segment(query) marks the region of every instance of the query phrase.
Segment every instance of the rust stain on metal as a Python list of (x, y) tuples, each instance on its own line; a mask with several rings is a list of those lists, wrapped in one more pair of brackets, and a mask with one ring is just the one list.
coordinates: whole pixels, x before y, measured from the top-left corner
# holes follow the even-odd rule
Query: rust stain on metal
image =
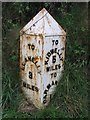
[(43, 39), (43, 35), (41, 34), (39, 34), (40, 39), (42, 40)]
[(40, 55), (40, 61), (42, 61), (42, 57)]
[(51, 23), (48, 18), (49, 17), (46, 17), (47, 19), (48, 24), (51, 28)]
[(38, 43), (39, 43), (40, 46), (40, 39)]
[(42, 54), (44, 54), (44, 50), (42, 50)]
[(35, 61), (38, 61), (39, 59), (37, 55), (35, 58)]

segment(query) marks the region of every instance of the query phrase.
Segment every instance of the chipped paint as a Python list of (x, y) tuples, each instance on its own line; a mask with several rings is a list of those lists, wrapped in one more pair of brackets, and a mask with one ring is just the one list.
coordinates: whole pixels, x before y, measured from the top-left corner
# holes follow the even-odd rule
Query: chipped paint
[(64, 68), (63, 63), (64, 65), (65, 53), (65, 46), (66, 34), (64, 30), (62, 28), (47, 11), (45, 8), (44, 8), (20, 31), (20, 75), (22, 82), (22, 88), (25, 95), (28, 100), (29, 101), (33, 103), (37, 108), (43, 108), (48, 105), (48, 104), (54, 93), (56, 87), (60, 79), (62, 72)]

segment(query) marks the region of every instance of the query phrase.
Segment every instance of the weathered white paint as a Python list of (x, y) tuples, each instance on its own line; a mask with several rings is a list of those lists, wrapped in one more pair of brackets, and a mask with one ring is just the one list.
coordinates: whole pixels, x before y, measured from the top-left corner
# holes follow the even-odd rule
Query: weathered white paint
[(64, 60), (65, 54), (65, 44), (66, 34), (64, 30), (61, 27), (46, 10), (47, 9), (43, 8), (20, 32), (20, 72), (22, 83), (22, 88), (28, 100), (28, 101), (33, 102), (34, 105), (39, 108), (42, 108), (47, 105), (50, 100), (60, 79), (61, 73), (63, 69)]

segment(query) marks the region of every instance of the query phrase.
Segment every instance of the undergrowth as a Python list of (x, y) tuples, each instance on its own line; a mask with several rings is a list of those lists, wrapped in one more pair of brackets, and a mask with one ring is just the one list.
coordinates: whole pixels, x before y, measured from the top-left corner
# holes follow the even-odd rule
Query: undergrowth
[[(48, 106), (44, 109), (42, 110), (38, 110), (32, 114), (26, 113), (20, 113), (18, 112), (18, 108), (20, 103), (24, 97), (22, 93), (21, 92), (20, 86), (19, 69), (19, 36), (20, 24), (13, 23), (13, 21), (8, 23), (8, 21), (5, 23), (9, 24), (7, 26), (4, 22), (5, 30), (11, 24), (15, 27), (11, 28), (12, 32), (12, 29), (17, 28), (18, 30), (13, 34), (11, 33), (10, 35), (3, 33), (3, 75), (2, 84), (3, 96), (2, 101), (3, 115), (3, 119), (6, 118), (36, 118), (34, 119), (41, 118), (43, 119), (48, 118), (52, 118), (53, 120), (56, 118), (81, 118), (88, 117), (88, 110), (87, 106), (88, 102), (87, 98), (88, 96), (87, 89), (88, 91), (87, 72), (87, 60), (86, 56), (87, 50), (87, 28), (86, 26), (82, 24), (83, 18), (83, 14), (79, 14), (82, 12), (82, 4), (81, 7), (76, 4), (75, 6), (73, 5), (70, 6), (71, 11), (69, 12), (64, 11), (65, 3), (61, 5), (60, 11), (58, 10), (56, 16), (55, 14), (55, 19), (66, 29), (67, 35), (66, 44), (66, 48), (65, 61), (63, 74), (57, 87), (54, 95)], [(18, 5), (23, 3), (16, 3), (12, 5), (16, 5), (16, 9), (18, 10)], [(16, 32), (19, 34), (14, 39), (13, 35), (15, 36)], [(21, 7), (21, 10), (24, 10), (24, 3)], [(46, 8), (51, 3), (46, 3)], [(61, 11), (62, 13), (62, 17), (58, 16), (59, 13), (59, 16)], [(28, 5), (29, 4), (25, 5), (28, 6)], [(14, 9), (13, 6), (12, 9)], [(85, 17), (85, 12), (84, 15)]]
[(86, 117), (88, 116), (87, 105), (87, 95), (88, 97), (87, 90), (87, 84), (86, 73), (82, 72), (82, 67), (76, 66), (76, 64), (71, 64), (67, 62), (69, 61), (65, 61), (65, 66), (62, 77), (57, 87), (54, 95), (51, 101), (47, 107), (43, 110), (39, 110), (31, 115), (30, 115), (27, 113), (18, 113), (17, 110), (18, 105), (20, 102), (21, 98), (19, 98), (20, 94), (19, 92), (16, 96), (15, 90), (14, 92), (9, 85), (9, 87), (6, 93), (7, 96), (5, 97), (7, 98), (3, 105), (5, 105), (6, 102), (10, 102), (9, 105), (11, 105), (10, 108), (7, 105), (8, 109), (4, 110), (3, 115), (3, 117), (8, 118), (42, 118), (74, 118), (72, 117), (76, 118), (81, 117), (81, 118)]

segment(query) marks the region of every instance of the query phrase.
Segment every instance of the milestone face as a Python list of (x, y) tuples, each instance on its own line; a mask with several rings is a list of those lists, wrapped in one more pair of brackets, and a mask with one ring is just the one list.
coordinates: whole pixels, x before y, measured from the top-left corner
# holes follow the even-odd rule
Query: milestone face
[(49, 36), (47, 37), (46, 35), (44, 45), (44, 68), (43, 75), (44, 89), (43, 104), (47, 104), (50, 99), (51, 98), (56, 86), (57, 86), (58, 82), (60, 79), (61, 73), (63, 69), (64, 59), (65, 44), (64, 41), (65, 43), (64, 38), (65, 40), (64, 36)]
[(22, 86), (24, 90), (30, 96), (30, 100), (33, 101), (33, 100), (40, 101), (42, 104), (47, 105), (51, 98), (57, 85), (59, 80), (60, 80), (60, 76), (63, 69), (64, 57), (65, 48), (64, 43), (64, 36), (50, 36), (46, 37), (36, 36), (30, 36), (26, 35), (28, 36), (22, 36), (21, 53), (21, 70), (22, 82)]

